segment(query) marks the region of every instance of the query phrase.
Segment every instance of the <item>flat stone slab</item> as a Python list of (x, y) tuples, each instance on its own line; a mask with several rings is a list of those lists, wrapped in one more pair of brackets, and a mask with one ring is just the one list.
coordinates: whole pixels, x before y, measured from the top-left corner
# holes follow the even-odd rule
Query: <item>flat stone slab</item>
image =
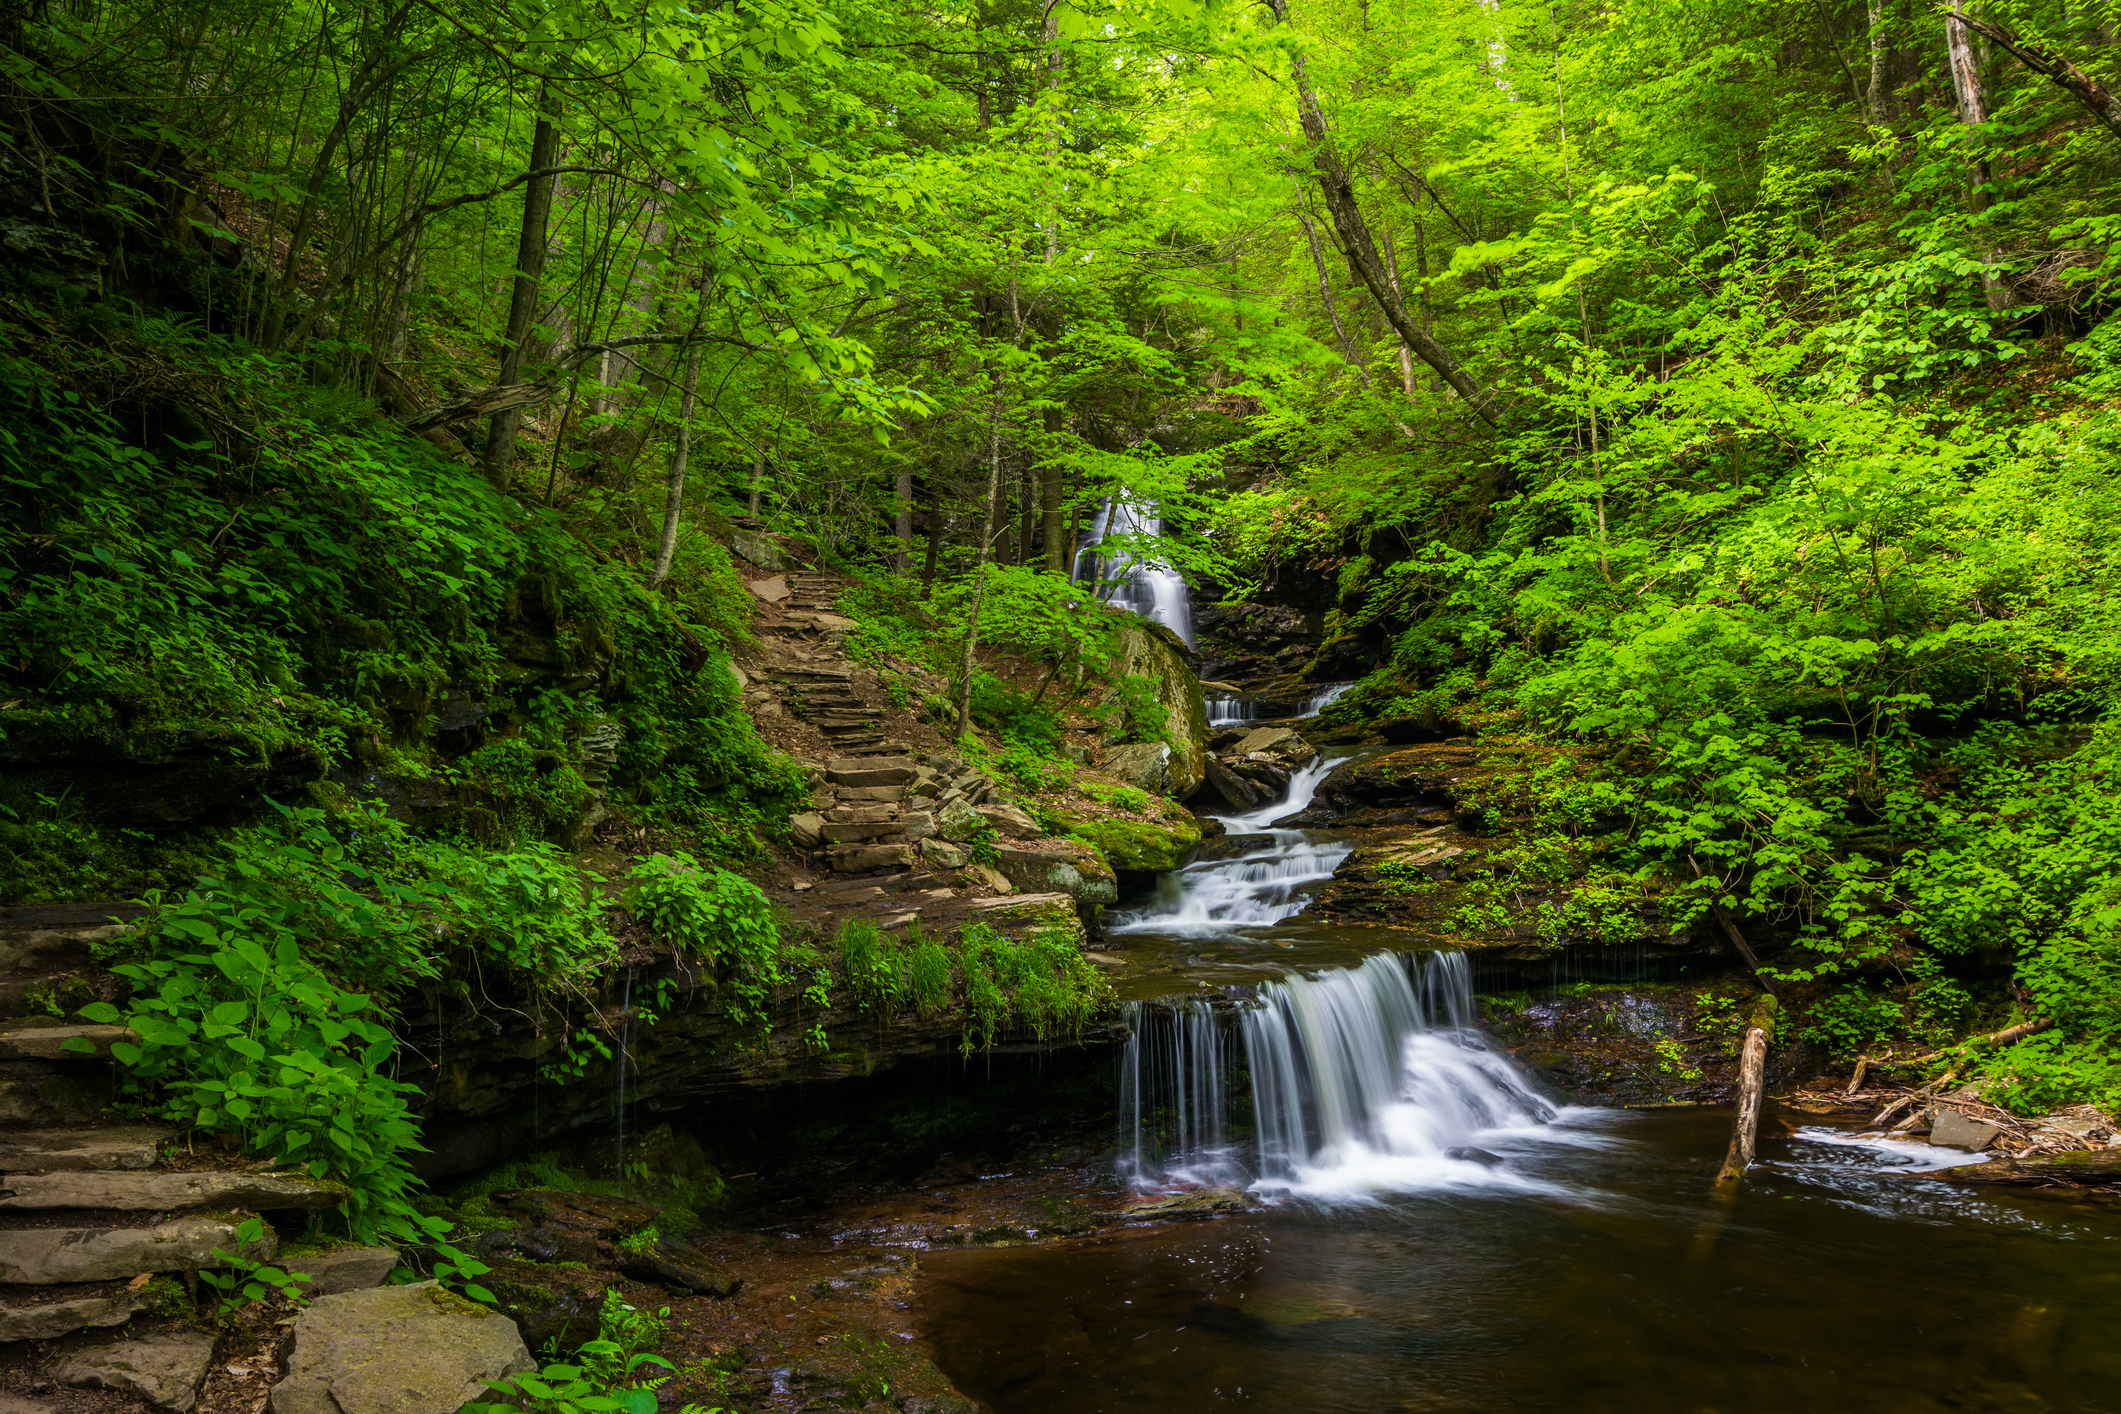
[(214, 1218), (194, 1217), (138, 1228), (0, 1230), (0, 1282), (35, 1285), (126, 1279), (142, 1273), (199, 1270), (217, 1266), (216, 1248), (258, 1260), (270, 1260), (277, 1252), (277, 1237), (269, 1226), (258, 1241), (245, 1245), (237, 1241), (237, 1223)]
[(89, 1171), (13, 1175), (0, 1179), (0, 1209), (94, 1208), (161, 1212), (190, 1207), (323, 1210), (338, 1206), (345, 1196), (341, 1188), (271, 1176), (216, 1172), (103, 1172)]
[(111, 1297), (87, 1297), (35, 1306), (0, 1307), (0, 1342), (35, 1339), (54, 1339), (86, 1329), (121, 1324), (149, 1304), (145, 1299), (129, 1295)]
[(74, 1388), (106, 1388), (135, 1394), (171, 1414), (185, 1414), (194, 1407), (213, 1355), (214, 1335), (187, 1331), (152, 1335), (70, 1353), (52, 1371), (59, 1383)]
[(370, 1289), (384, 1285), (401, 1260), (399, 1251), (386, 1247), (352, 1247), (313, 1256), (280, 1258), (278, 1264), (284, 1271), (306, 1273), (313, 1279), (302, 1288), (304, 1295), (311, 1298)]
[(297, 1317), (287, 1376), (272, 1388), (270, 1414), (455, 1414), (467, 1403), (497, 1398), (484, 1383), (537, 1368), (513, 1321), (430, 1283), (390, 1286), (318, 1298)]
[(882, 786), (903, 786), (915, 781), (917, 773), (912, 765), (890, 758), (869, 759), (861, 758), (844, 758), (830, 761), (826, 773), (827, 781), (837, 786), (877, 787)]
[(0, 1059), (65, 1060), (86, 1060), (109, 1056), (111, 1046), (119, 1042), (136, 1042), (139, 1038), (126, 1027), (83, 1023), (46, 1026), (17, 1026), (0, 1030)]
[(157, 1159), (160, 1145), (174, 1137), (174, 1130), (150, 1127), (116, 1127), (103, 1129), (35, 1131), (0, 1136), (0, 1173), (33, 1173), (72, 1170), (128, 1170), (149, 1168)]
[(1931, 1144), (1979, 1153), (1993, 1145), (2003, 1132), (2001, 1127), (1971, 1118), (1955, 1110), (1939, 1108), (1933, 1121), (1930, 1138)]
[(750, 582), (747, 588), (760, 600), (767, 603), (777, 603), (789, 597), (790, 592), (784, 576), (777, 575), (769, 578)]

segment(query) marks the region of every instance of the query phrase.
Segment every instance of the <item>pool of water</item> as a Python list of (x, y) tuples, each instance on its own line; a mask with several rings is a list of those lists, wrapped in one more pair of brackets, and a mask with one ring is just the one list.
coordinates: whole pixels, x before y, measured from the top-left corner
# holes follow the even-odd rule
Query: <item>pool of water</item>
[(1610, 1411), (1737, 1414), (1741, 1411), (2121, 1410), (2121, 1213), (2086, 1203), (2051, 1202), (1918, 1176), (1934, 1156), (1922, 1146), (1865, 1144), (1770, 1109), (1760, 1164), (1731, 1201), (1718, 1200), (1709, 1183), (1728, 1139), (1729, 1111), (1564, 1111), (1550, 1124), (1477, 1136), (1495, 1161), (1410, 1168), (1376, 1186), (1281, 1202), (1251, 1215), (1189, 1225), (1127, 1229), (1061, 1246), (938, 1253), (927, 1256), (917, 1315), (924, 1341), (958, 1387), (1004, 1414), (1154, 1409), (1166, 1414), (1230, 1403), (1291, 1411)]

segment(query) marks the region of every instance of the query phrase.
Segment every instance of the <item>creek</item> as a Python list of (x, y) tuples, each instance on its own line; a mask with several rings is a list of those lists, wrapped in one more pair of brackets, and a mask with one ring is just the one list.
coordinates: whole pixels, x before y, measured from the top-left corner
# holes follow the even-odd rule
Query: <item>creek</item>
[(1262, 1206), (1210, 1222), (1126, 1227), (1051, 1246), (931, 1252), (916, 1309), (926, 1348), (955, 1386), (1003, 1414), (1194, 1408), (1223, 1403), (1308, 1411), (2044, 1410), (2109, 1408), (2121, 1380), (2121, 1218), (2107, 1208), (1937, 1182), (1921, 1175), (1973, 1156), (1784, 1116), (1770, 1123), (1759, 1164), (1736, 1193), (1718, 1197), (1710, 1183), (1730, 1133), (1727, 1109), (1597, 1110), (1555, 1100), (1478, 1029), (1470, 966), (1461, 952), (1398, 953), (1372, 930), (1301, 923), (1302, 885), (1330, 876), (1352, 833), (1272, 828), (1304, 807), (1332, 762), (1298, 772), (1282, 802), (1226, 820), (1221, 855), (1160, 877), (1153, 896), (1107, 924), (1128, 949), (1184, 960), (1191, 993), (1132, 996), (1116, 1092), (1118, 1169), (1138, 1193), (1245, 1188)]

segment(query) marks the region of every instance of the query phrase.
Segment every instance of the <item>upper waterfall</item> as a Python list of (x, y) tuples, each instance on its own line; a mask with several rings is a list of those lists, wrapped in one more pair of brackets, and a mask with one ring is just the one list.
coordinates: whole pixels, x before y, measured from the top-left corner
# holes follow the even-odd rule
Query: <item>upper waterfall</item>
[(1137, 506), (1116, 498), (1102, 505), (1077, 554), (1073, 577), (1076, 581), (1104, 579), (1118, 581), (1099, 591), (1106, 602), (1119, 605), (1167, 626), (1190, 647), (1196, 644), (1189, 591), (1183, 577), (1174, 569), (1143, 563), (1124, 551), (1107, 557), (1097, 552), (1106, 539), (1125, 534), (1162, 534), (1162, 521), (1153, 502)]

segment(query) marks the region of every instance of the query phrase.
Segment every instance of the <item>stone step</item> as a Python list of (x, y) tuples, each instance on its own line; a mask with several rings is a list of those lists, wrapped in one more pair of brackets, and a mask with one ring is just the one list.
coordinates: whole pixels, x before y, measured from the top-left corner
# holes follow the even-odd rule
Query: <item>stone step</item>
[(800, 684), (810, 682), (851, 682), (853, 678), (852, 669), (818, 668), (775, 668), (766, 673), (770, 680)]
[(214, 1253), (216, 1247), (257, 1261), (270, 1261), (277, 1251), (277, 1237), (269, 1226), (259, 1240), (245, 1245), (238, 1242), (238, 1223), (216, 1217), (196, 1216), (139, 1228), (49, 1228), (0, 1230), (0, 1282), (41, 1285), (127, 1279), (141, 1273), (203, 1270), (220, 1264)]
[(147, 1298), (126, 1293), (111, 1296), (90, 1296), (30, 1305), (0, 1307), (0, 1343), (19, 1340), (57, 1339), (87, 1328), (119, 1325), (151, 1304)]
[(211, 1364), (217, 1337), (212, 1332), (170, 1331), (145, 1335), (112, 1344), (71, 1350), (52, 1368), (52, 1376), (63, 1386), (82, 1389), (106, 1389), (139, 1396), (166, 1414), (187, 1414), (195, 1405)]
[(100, 1209), (162, 1212), (189, 1207), (322, 1210), (338, 1206), (345, 1196), (338, 1187), (261, 1174), (151, 1170), (147, 1171), (86, 1171), (12, 1175), (0, 1180), (0, 1209)]
[(148, 1168), (156, 1161), (161, 1144), (175, 1137), (174, 1129), (139, 1126), (73, 1130), (28, 1131), (0, 1137), (0, 1174), (31, 1173), (76, 1170), (131, 1170)]

